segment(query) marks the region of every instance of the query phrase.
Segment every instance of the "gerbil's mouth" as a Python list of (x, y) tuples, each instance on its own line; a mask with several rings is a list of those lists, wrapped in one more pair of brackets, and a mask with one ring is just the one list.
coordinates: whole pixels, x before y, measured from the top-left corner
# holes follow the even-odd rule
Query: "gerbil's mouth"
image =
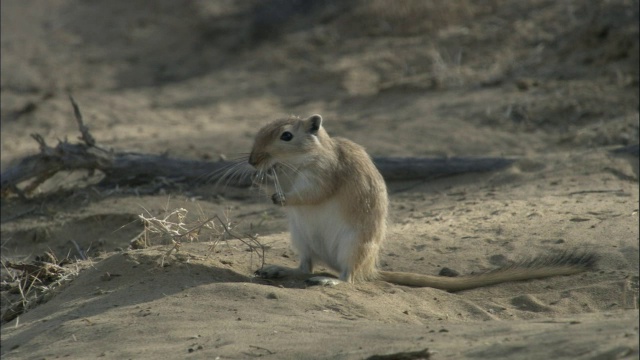
[(252, 179), (255, 184), (264, 184), (265, 182), (269, 182), (273, 181), (279, 185), (278, 176), (278, 168), (277, 164), (274, 164), (270, 166), (258, 166), (252, 176)]
[(264, 173), (268, 171), (270, 169), (267, 167), (263, 165), (265, 164), (251, 164), (252, 166), (255, 170), (255, 172), (260, 173)]
[(271, 163), (264, 161), (266, 162), (262, 162), (255, 164), (251, 164), (256, 170), (257, 172), (266, 173), (268, 174), (273, 172), (277, 170), (277, 163)]
[(277, 163), (273, 163), (275, 164), (268, 164), (267, 167), (266, 165), (262, 171), (266, 172), (268, 174), (272, 174), (278, 170), (279, 168), (279, 164)]

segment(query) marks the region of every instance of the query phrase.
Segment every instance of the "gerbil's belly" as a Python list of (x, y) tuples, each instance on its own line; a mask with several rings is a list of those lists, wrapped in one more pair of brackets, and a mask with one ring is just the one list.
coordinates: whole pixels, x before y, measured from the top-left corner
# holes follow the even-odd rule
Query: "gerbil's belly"
[(292, 244), (302, 258), (306, 256), (320, 261), (337, 271), (343, 271), (348, 265), (352, 257), (351, 255), (357, 240), (357, 230), (345, 220), (346, 217), (337, 200), (331, 200), (319, 205), (309, 206), (296, 206), (287, 209), (290, 224)]

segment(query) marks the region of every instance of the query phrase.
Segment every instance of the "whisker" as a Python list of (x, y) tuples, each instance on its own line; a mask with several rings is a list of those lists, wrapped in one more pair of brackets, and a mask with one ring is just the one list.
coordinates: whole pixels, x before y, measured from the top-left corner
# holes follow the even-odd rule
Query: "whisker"
[(222, 166), (222, 167), (211, 172), (206, 173), (199, 176), (198, 175), (197, 181), (208, 182), (213, 177), (221, 172), (225, 171), (226, 170), (235, 165), (235, 162), (227, 162), (227, 163)]
[[(286, 169), (290, 170), (296, 175), (302, 177), (302, 179), (308, 182), (310, 181), (308, 176), (306, 174), (299, 170), (291, 164), (284, 162), (279, 163), (282, 164)], [(292, 187), (298, 197), (300, 194), (300, 192), (297, 187), (293, 186)], [(282, 173), (290, 179), (290, 176), (286, 171)]]
[(258, 200), (263, 200), (262, 196), (259, 195), (264, 195), (264, 187), (266, 183), (266, 178), (265, 171), (261, 169), (257, 169), (253, 174), (252, 181), (252, 188), (255, 192), (256, 195), (259, 196)]
[(246, 162), (242, 161), (243, 162), (237, 162), (232, 165), (234, 166), (229, 167), (225, 173), (219, 178), (218, 182), (224, 181), (223, 180), (227, 179), (227, 184), (226, 182), (225, 186), (228, 185), (229, 181), (233, 180), (234, 178), (238, 178), (240, 174), (241, 175), (244, 174), (248, 169), (244, 168), (245, 165), (247, 165)]
[(228, 185), (232, 180), (236, 179), (240, 180), (250, 172), (249, 168), (242, 168), (249, 163), (247, 163), (248, 156), (244, 155), (245, 156), (240, 156), (235, 159), (231, 160), (221, 168), (207, 174), (204, 174), (201, 179), (204, 182), (211, 182), (216, 179), (215, 186), (219, 185), (226, 180), (224, 186), (228, 186)]
[(264, 172), (262, 169), (258, 169), (253, 175), (252, 182), (257, 188), (261, 188), (264, 183), (265, 183), (264, 178)]
[(309, 179), (307, 175), (302, 172), (292, 165), (286, 162), (280, 162), (280, 164), (286, 167), (292, 171), (297, 175), (302, 176), (304, 180), (309, 181)]

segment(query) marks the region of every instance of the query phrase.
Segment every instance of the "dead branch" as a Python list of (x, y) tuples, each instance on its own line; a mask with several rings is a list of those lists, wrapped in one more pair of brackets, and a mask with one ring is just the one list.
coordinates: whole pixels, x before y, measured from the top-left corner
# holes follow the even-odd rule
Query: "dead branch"
[[(70, 99), (80, 134), (81, 143), (71, 143), (66, 140), (60, 142), (54, 147), (49, 146), (39, 134), (31, 135), (41, 148), (38, 154), (25, 157), (16, 165), (7, 169), (1, 176), (1, 190), (3, 195), (12, 191), (29, 193), (58, 172), (82, 170), (92, 172), (98, 170), (105, 175), (100, 186), (137, 186), (149, 183), (160, 178), (176, 183), (182, 183), (192, 185), (204, 182), (217, 182), (231, 162), (225, 161), (214, 162), (171, 158), (167, 156), (108, 150), (98, 146), (88, 127), (84, 124), (82, 115), (76, 101), (70, 95)], [(487, 172), (505, 168), (513, 162), (514, 158), (488, 157), (414, 158), (394, 158), (380, 157), (373, 160), (387, 181), (421, 180), (472, 172)], [(227, 185), (245, 188), (251, 184), (250, 175), (237, 179), (232, 179)], [(22, 191), (18, 190), (18, 185), (29, 181)]]
[(491, 157), (458, 157), (436, 158), (400, 158), (378, 157), (373, 159), (376, 166), (384, 177), (386, 181), (399, 181), (422, 180), (468, 173), (496, 171), (508, 167), (517, 159), (513, 158)]

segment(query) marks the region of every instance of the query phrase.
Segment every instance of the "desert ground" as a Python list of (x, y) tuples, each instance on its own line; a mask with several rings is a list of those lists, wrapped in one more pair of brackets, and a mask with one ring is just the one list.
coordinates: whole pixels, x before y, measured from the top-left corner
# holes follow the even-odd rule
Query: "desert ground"
[[(503, 157), (515, 160), (511, 166), (495, 171), (388, 183), (390, 201), (389, 234), (380, 258), (381, 269), (436, 274), (444, 267), (466, 274), (490, 269), (541, 254), (577, 249), (599, 254), (596, 269), (577, 275), (508, 283), (455, 293), (428, 288), (410, 288), (377, 281), (326, 287), (308, 287), (300, 280), (262, 280), (252, 275), (263, 263), (296, 266), (296, 254), (290, 249), (285, 214), (258, 191), (205, 181), (194, 185), (158, 178), (151, 184), (100, 185), (100, 174), (62, 172), (26, 192), (4, 191), (1, 202), (2, 296), (1, 358), (6, 359), (251, 359), (363, 359), (370, 358), (498, 359), (638, 359), (639, 206), (637, 145), (639, 136), (639, 5), (637, 0), (345, 1), (253, 1), (159, 0), (155, 1), (7, 0), (1, 2), (1, 168), (3, 173), (40, 149), (30, 135), (37, 133), (53, 147), (59, 141), (77, 142), (79, 134), (68, 95), (72, 93), (94, 138), (103, 148), (214, 162), (248, 153), (257, 130), (269, 121), (291, 115), (322, 114), (327, 132), (361, 143), (375, 157)], [(197, 236), (180, 237), (178, 246), (160, 230), (184, 231), (201, 225)], [(29, 276), (28, 266), (45, 264), (51, 273)]]

